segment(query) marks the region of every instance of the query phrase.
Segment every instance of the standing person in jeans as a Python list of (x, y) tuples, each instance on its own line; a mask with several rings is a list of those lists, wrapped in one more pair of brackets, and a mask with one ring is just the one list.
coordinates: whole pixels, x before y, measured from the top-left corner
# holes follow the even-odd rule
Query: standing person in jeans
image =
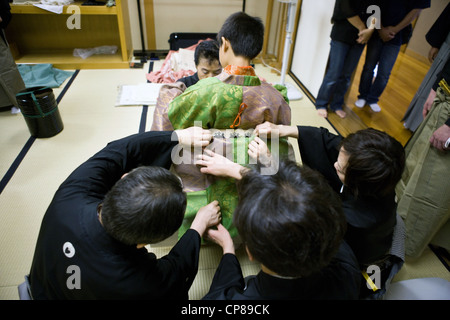
[[(385, 88), (389, 80), (390, 74), (398, 55), (401, 45), (408, 42), (412, 32), (411, 22), (420, 14), (421, 10), (430, 7), (430, 0), (381, 0), (380, 8), (381, 10), (381, 27), (368, 42), (365, 63), (361, 74), (358, 99), (355, 103), (355, 107), (362, 108), (367, 104), (375, 112), (380, 112), (381, 108), (378, 104), (379, 99)], [(374, 72), (378, 64), (377, 74)]]
[(331, 33), (331, 44), (328, 69), (318, 93), (315, 105), (319, 116), (326, 118), (328, 116), (327, 107), (330, 103), (330, 109), (335, 112), (339, 117), (344, 118), (346, 114), (342, 107), (344, 101), (344, 97), (350, 84), (351, 76), (357, 65), (365, 44), (370, 38), (373, 32), (373, 28), (366, 27), (366, 11), (369, 5), (369, 1), (363, 0), (336, 0), (332, 19), (333, 27)]

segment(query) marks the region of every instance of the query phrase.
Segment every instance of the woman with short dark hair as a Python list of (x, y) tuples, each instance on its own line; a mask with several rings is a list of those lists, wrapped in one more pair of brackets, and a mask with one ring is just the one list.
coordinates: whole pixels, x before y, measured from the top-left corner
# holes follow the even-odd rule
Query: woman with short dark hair
[[(241, 178), (238, 182), (239, 202), (234, 213), (233, 221), (241, 237), (250, 260), (255, 260), (261, 263), (261, 270), (257, 275), (248, 277), (244, 280), (239, 262), (234, 253), (233, 241), (228, 232), (220, 223), (216, 230), (211, 228), (206, 232), (209, 238), (222, 246), (224, 254), (217, 269), (209, 291), (203, 299), (249, 300), (326, 299), (358, 299), (361, 278), (357, 261), (351, 249), (343, 239), (346, 227), (346, 222), (338, 195), (334, 192), (320, 173), (305, 166), (301, 166), (291, 161), (283, 161), (275, 174), (265, 175), (253, 170), (240, 169)], [(223, 160), (224, 167), (238, 169), (237, 166), (229, 166), (225, 158), (215, 153), (216, 160)], [(213, 170), (214, 174), (220, 174), (220, 170)]]
[(339, 193), (343, 203), (343, 207), (347, 220), (348, 226), (345, 238), (352, 248), (362, 267), (384, 259), (389, 251), (392, 243), (392, 237), (396, 221), (396, 214), (395, 187), (401, 177), (405, 164), (405, 153), (402, 145), (396, 140), (384, 132), (371, 128), (361, 130), (344, 137), (330, 133), (327, 129), (307, 126), (292, 126), (274, 125), (267, 122), (255, 128), (257, 134), (269, 134), (274, 131), (278, 131), (279, 137), (287, 136), (297, 138), (303, 165), (307, 165), (323, 174), (335, 191)]
[[(380, 266), (382, 281), (385, 281), (393, 265), (397, 262), (396, 257), (389, 254), (392, 245), (394, 229), (397, 222), (397, 205), (395, 199), (395, 187), (401, 177), (405, 164), (405, 153), (401, 144), (386, 133), (370, 128), (358, 131), (344, 138), (331, 133), (324, 128), (297, 126), (276, 125), (266, 122), (255, 127), (255, 135), (265, 136), (292, 137), (298, 139), (299, 148), (303, 164), (320, 172), (325, 177), (329, 184), (340, 197), (347, 224), (347, 228), (344, 238), (352, 249), (357, 259), (361, 270), (367, 270), (368, 266), (375, 265)], [(240, 179), (242, 175), (235, 163), (220, 164), (218, 156), (207, 152), (198, 163), (203, 166), (202, 172), (228, 176)], [(266, 159), (267, 147), (262, 139), (256, 136), (249, 145), (249, 155), (261, 162), (261, 157)], [(250, 205), (257, 206), (253, 200)], [(252, 212), (250, 208), (246, 212)]]

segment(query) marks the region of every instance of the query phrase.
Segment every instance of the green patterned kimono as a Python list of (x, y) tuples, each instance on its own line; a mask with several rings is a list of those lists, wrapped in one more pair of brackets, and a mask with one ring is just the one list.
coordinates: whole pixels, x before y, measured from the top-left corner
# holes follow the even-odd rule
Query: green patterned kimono
[(193, 126), (195, 121), (201, 121), (203, 128), (229, 129), (238, 114), (241, 103), (248, 105), (241, 115), (240, 129), (250, 129), (266, 121), (278, 124), (290, 125), (291, 119), (291, 112), (287, 97), (287, 90), (284, 86), (278, 85), (273, 86), (255, 76), (230, 75), (223, 71), (219, 76), (203, 79), (196, 84), (186, 89), (185, 85), (180, 81), (173, 84), (165, 84), (161, 89), (154, 112), (151, 130), (156, 131), (168, 131)]
[[(273, 86), (255, 76), (233, 75), (222, 72), (219, 76), (204, 79), (187, 89), (179, 83), (164, 86), (161, 90), (155, 109), (152, 130), (170, 130), (187, 128), (196, 125), (208, 129), (219, 129), (223, 132), (227, 132), (225, 138), (215, 138), (209, 147), (218, 154), (223, 150), (227, 151), (227, 158), (233, 157), (233, 161), (245, 166), (249, 166), (248, 149), (248, 143), (253, 139), (252, 135), (244, 133), (267, 121), (277, 124), (290, 125), (291, 112), (286, 95), (287, 91), (285, 87), (277, 85)], [(228, 179), (202, 174), (197, 166), (193, 164), (194, 151), (190, 150), (191, 154), (184, 163), (174, 163), (174, 170), (182, 179), (188, 200), (184, 223), (180, 229), (179, 236), (183, 234), (189, 227), (199, 208), (206, 205), (214, 200), (218, 200), (222, 215), (222, 223), (230, 232), (232, 236), (236, 236), (236, 231), (232, 224), (232, 215), (237, 204), (238, 198), (236, 183), (233, 179)], [(278, 146), (280, 158), (289, 154), (291, 158), (293, 153), (286, 139), (280, 139)], [(241, 134), (237, 137), (229, 137), (232, 128)], [(271, 148), (271, 139), (267, 140), (269, 148)]]
[[(188, 160), (187, 164), (182, 164), (175, 166), (177, 174), (182, 178), (187, 195), (187, 207), (183, 224), (179, 231), (180, 238), (190, 226), (198, 210), (202, 207), (215, 200), (218, 200), (222, 215), (222, 223), (229, 231), (232, 237), (238, 234), (232, 223), (232, 216), (238, 201), (238, 194), (236, 186), (236, 181), (232, 178), (225, 178), (206, 175), (202, 174), (197, 166), (193, 165)], [(225, 136), (229, 138), (215, 138), (207, 148), (217, 153), (221, 154), (245, 167), (251, 167), (256, 165), (255, 161), (248, 156), (248, 144), (253, 140), (254, 135), (249, 136), (241, 135), (237, 138)], [(291, 150), (291, 147), (286, 138), (274, 139), (268, 138), (266, 142), (274, 157), (278, 154), (280, 158), (288, 157), (292, 159), (294, 157)], [(271, 174), (273, 171), (278, 169), (274, 166), (269, 166), (261, 170), (262, 174)], [(190, 183), (190, 188), (194, 187), (193, 191), (187, 190), (185, 183)], [(194, 180), (195, 177), (202, 177), (206, 180)], [(192, 156), (191, 160), (195, 155), (194, 151)], [(276, 148), (273, 143), (277, 143)]]

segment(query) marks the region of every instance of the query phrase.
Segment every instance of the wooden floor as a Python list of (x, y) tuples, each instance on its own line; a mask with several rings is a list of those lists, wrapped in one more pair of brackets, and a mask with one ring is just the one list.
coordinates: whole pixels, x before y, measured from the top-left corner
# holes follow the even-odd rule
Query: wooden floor
[(348, 115), (346, 118), (342, 119), (330, 111), (328, 119), (333, 126), (344, 136), (361, 129), (372, 127), (386, 132), (405, 145), (413, 133), (409, 130), (404, 128), (402, 119), (410, 103), (429, 69), (430, 65), (414, 58), (409, 55), (400, 52), (393, 69), (387, 86), (380, 98), (379, 104), (381, 108), (381, 112), (375, 113), (367, 106), (361, 109), (354, 106), (354, 102), (357, 100), (360, 75), (364, 64), (365, 54), (365, 50), (362, 55), (345, 101), (346, 106), (344, 108)]

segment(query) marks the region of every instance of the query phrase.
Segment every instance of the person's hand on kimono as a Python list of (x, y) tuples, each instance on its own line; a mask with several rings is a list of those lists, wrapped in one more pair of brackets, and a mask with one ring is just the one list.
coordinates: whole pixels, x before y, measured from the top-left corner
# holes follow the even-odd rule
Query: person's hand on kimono
[(208, 228), (216, 226), (220, 223), (221, 219), (221, 215), (219, 203), (216, 199), (207, 205), (199, 209), (192, 223), (190, 228), (196, 230), (201, 237)]
[(264, 166), (268, 166), (270, 165), (272, 160), (272, 156), (270, 151), (266, 143), (261, 139), (257, 136), (249, 143), (248, 149), (248, 153), (251, 158), (256, 161), (261, 165)]
[(298, 138), (298, 130), (296, 126), (282, 125), (277, 125), (267, 121), (263, 123), (256, 126), (254, 132), (257, 136), (262, 137), (270, 137), (273, 135), (278, 135), (278, 137), (289, 137)]
[(242, 178), (241, 171), (244, 167), (239, 164), (232, 161), (227, 158), (208, 149), (205, 149), (203, 153), (197, 157), (196, 161), (196, 165), (201, 166), (200, 171), (205, 174), (210, 174), (215, 176), (224, 177), (231, 177), (239, 180)]
[(211, 142), (212, 136), (211, 131), (204, 129), (200, 127), (193, 126), (185, 129), (179, 129), (174, 131), (178, 138), (179, 143), (186, 146), (201, 147), (205, 147)]
[(208, 229), (205, 234), (205, 238), (221, 246), (223, 250), (223, 254), (229, 253), (234, 254), (235, 254), (234, 242), (233, 241), (228, 230), (221, 224), (218, 224), (216, 229), (212, 228)]

